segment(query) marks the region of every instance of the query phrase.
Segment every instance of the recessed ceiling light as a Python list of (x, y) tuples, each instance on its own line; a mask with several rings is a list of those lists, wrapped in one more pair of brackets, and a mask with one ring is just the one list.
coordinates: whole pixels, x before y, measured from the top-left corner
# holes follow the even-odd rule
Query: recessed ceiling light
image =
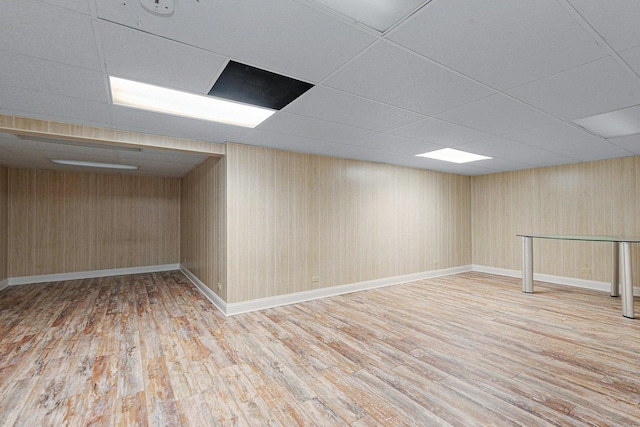
[(419, 0), (314, 0), (315, 2), (371, 28), (380, 32), (385, 32), (397, 23), (431, 1)]
[(611, 138), (631, 135), (640, 133), (640, 105), (574, 120), (572, 122), (589, 131), (606, 138)]
[(84, 161), (66, 160), (51, 159), (51, 162), (58, 164), (64, 165), (77, 166), (98, 168), (117, 169), (131, 170), (135, 170), (139, 169), (139, 166), (119, 164), (105, 163)]
[(114, 104), (158, 112), (225, 123), (240, 126), (254, 128), (276, 112), (274, 110), (242, 104), (237, 102), (224, 100), (208, 96), (189, 93), (110, 76), (111, 93)]
[(465, 163), (474, 161), (487, 159), (491, 159), (492, 157), (485, 156), (466, 152), (450, 148), (446, 148), (430, 152), (415, 155), (417, 156), (429, 158), (451, 162), (456, 163)]

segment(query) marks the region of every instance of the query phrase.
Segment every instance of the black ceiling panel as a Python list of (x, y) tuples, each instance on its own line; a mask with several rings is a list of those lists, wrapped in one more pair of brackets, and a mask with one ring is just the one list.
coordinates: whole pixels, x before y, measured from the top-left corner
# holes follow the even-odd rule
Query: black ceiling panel
[(209, 92), (208, 95), (277, 110), (281, 109), (310, 89), (313, 85), (305, 82), (236, 62), (230, 61), (218, 79)]

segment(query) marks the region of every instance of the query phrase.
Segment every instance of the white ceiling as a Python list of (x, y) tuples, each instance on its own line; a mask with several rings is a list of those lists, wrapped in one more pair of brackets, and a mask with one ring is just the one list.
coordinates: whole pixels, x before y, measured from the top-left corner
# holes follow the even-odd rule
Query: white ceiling
[[(4, 2), (0, 20), (0, 113), (217, 142), (229, 141), (472, 175), (640, 154), (640, 135), (607, 140), (587, 133), (570, 122), (574, 119), (640, 104), (640, 2), (636, 0), (434, 0), (383, 35), (327, 10), (310, 0), (175, 0), (175, 15), (160, 18), (144, 11), (137, 0), (23, 0)], [(229, 59), (316, 84), (314, 88), (253, 130), (113, 106), (110, 101), (107, 75), (111, 75), (206, 95)], [(203, 157), (145, 150), (137, 153), (26, 142), (4, 134), (0, 138), (0, 163), (20, 167), (53, 168), (48, 159), (52, 152), (70, 158), (135, 161), (149, 174), (181, 176)], [(495, 158), (461, 165), (413, 156), (444, 147), (454, 147)]]
[[(207, 155), (201, 154), (144, 148), (130, 148), (124, 149), (120, 146), (96, 144), (72, 145), (82, 143), (54, 140), (30, 140), (28, 136), (22, 138), (12, 134), (0, 133), (0, 160), (14, 167), (36, 169), (64, 170), (82, 172), (97, 172), (133, 175), (175, 177), (182, 177), (207, 158)], [(71, 166), (56, 164), (51, 161), (55, 159), (131, 165), (138, 166), (138, 170), (95, 169), (91, 167)]]

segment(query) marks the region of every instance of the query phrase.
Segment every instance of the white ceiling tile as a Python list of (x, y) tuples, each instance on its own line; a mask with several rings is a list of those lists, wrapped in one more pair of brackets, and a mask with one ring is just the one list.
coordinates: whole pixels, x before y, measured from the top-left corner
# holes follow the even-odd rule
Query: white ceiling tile
[(57, 6), (78, 12), (85, 14), (90, 14), (89, 0), (41, 0), (41, 1)]
[(310, 82), (319, 82), (375, 40), (373, 36), (338, 19), (319, 12), (299, 2), (291, 0), (248, 0), (242, 1), (221, 0), (217, 1), (194, 1), (177, 3), (172, 19), (156, 17), (143, 11), (138, 1), (128, 2), (98, 2), (98, 16), (102, 18), (215, 52), (242, 62)]
[[(0, 164), (4, 164), (14, 167), (22, 167), (61, 170), (77, 170), (106, 173), (105, 169), (84, 168), (53, 164), (50, 159), (74, 160), (126, 164), (139, 166), (140, 170), (129, 173), (139, 175), (149, 174), (161, 176), (182, 176), (187, 173), (207, 157), (203, 155), (195, 155), (191, 153), (175, 152), (164, 150), (147, 150), (140, 152), (126, 151), (120, 150), (113, 146), (104, 146), (100, 148), (66, 145), (55, 143), (20, 139), (14, 136), (7, 136), (3, 133), (0, 137)], [(100, 147), (98, 143), (95, 147)]]
[(362, 147), (346, 145), (330, 151), (324, 154), (333, 157), (353, 159), (381, 163), (385, 163), (392, 164), (396, 161), (406, 156), (398, 155), (393, 153)]
[(350, 143), (370, 136), (376, 133), (376, 132), (360, 128), (338, 124), (326, 121), (284, 112), (277, 113), (257, 127), (257, 129), (310, 138), (329, 141), (339, 143)]
[(324, 82), (324, 84), (351, 93), (426, 115), (432, 115), (490, 95), (492, 91), (481, 85), (447, 70), (385, 41), (381, 41), (341, 69)]
[(208, 93), (215, 79), (226, 63), (226, 58), (200, 49), (119, 25), (102, 21), (96, 23), (103, 49), (107, 72), (114, 76), (186, 91), (204, 94)]
[(72, 66), (51, 61), (0, 50), (0, 85), (11, 86), (62, 95), (77, 98), (92, 100), (104, 103), (108, 102), (103, 74), (101, 72)]
[(457, 124), (495, 135), (502, 135), (519, 131), (547, 125), (556, 122), (554, 119), (503, 95), (497, 94), (441, 114), (437, 118)]
[(472, 162), (463, 164), (459, 164), (421, 157), (409, 156), (405, 156), (393, 162), (397, 165), (420, 169), (424, 169), (448, 173), (464, 175), (479, 175), (496, 172), (495, 170), (477, 166), (477, 162)]
[(640, 46), (621, 52), (620, 55), (627, 64), (640, 76)]
[(109, 107), (106, 103), (97, 102), (26, 89), (0, 85), (0, 110), (5, 114), (27, 115), (34, 118), (38, 114), (43, 118), (47, 118), (53, 120), (60, 119), (73, 122), (94, 123), (101, 124), (110, 122)]
[(560, 146), (553, 149), (553, 151), (563, 155), (583, 161), (589, 161), (628, 156), (632, 155), (633, 153), (625, 149), (604, 140), (603, 141), (593, 142), (589, 142), (566, 146)]
[(462, 144), (456, 147), (456, 149), (482, 155), (507, 159), (517, 160), (521, 153), (532, 150), (532, 147), (513, 141), (506, 139), (497, 137), (493, 137), (488, 139)]
[(289, 135), (261, 130), (255, 130), (242, 139), (241, 142), (246, 144), (270, 147), (297, 152), (317, 154), (322, 154), (335, 149), (342, 147), (342, 144), (299, 136)]
[(507, 138), (535, 147), (552, 150), (560, 146), (566, 146), (585, 143), (597, 143), (603, 141), (601, 139), (570, 125), (561, 123), (551, 125), (506, 135)]
[(115, 105), (111, 105), (112, 124), (118, 128), (129, 130), (176, 137), (221, 143), (229, 141), (238, 141), (253, 129), (220, 123), (141, 110)]
[(609, 139), (608, 141), (628, 151), (636, 154), (640, 154), (640, 134), (635, 134), (637, 135), (632, 135), (628, 136)]
[[(532, 166), (547, 166), (559, 164), (575, 163), (576, 159), (566, 155), (563, 155), (549, 151), (540, 149), (502, 138), (493, 138), (487, 140), (468, 143), (456, 147), (456, 149), (462, 150), (478, 154), (490, 156), (499, 159), (513, 161)], [(497, 170), (509, 170), (505, 163), (494, 162), (493, 167)], [(479, 166), (483, 164), (484, 161), (478, 161)], [(504, 168), (500, 167), (501, 164)]]
[[(528, 148), (527, 150), (519, 153), (512, 153), (505, 155), (506, 158), (541, 167), (552, 166), (556, 165), (576, 163), (578, 160), (574, 158), (549, 151), (535, 148)], [(502, 170), (508, 170), (507, 168)]]
[(568, 0), (575, 8), (604, 39), (618, 52), (636, 46), (640, 45), (640, 3), (636, 0)]
[(392, 134), (437, 144), (448, 147), (452, 147), (463, 143), (490, 138), (491, 135), (472, 129), (464, 127), (433, 118), (427, 118), (418, 122), (412, 123), (389, 132)]
[(90, 17), (34, 0), (22, 0), (20, 1), (8, 1), (2, 2), (2, 12), (0, 16), (0, 49), (59, 62), (89, 69), (101, 70)]
[(391, 34), (390, 39), (451, 68), (501, 90), (509, 89), (606, 56), (606, 51), (591, 38), (556, 0), (448, 0), (436, 2), (423, 9), (405, 24)]
[(284, 111), (301, 115), (382, 132), (422, 119), (424, 116), (372, 101), (326, 87), (316, 86), (288, 105)]
[(351, 145), (402, 154), (409, 155), (415, 155), (443, 148), (441, 145), (434, 144), (422, 141), (415, 140), (387, 134), (380, 133), (371, 137), (355, 142)]
[(633, 77), (611, 58), (608, 57), (508, 91), (510, 95), (560, 118), (568, 120), (589, 116), (640, 104), (640, 79)]
[(513, 170), (531, 169), (535, 167), (535, 165), (530, 163), (526, 163), (519, 161), (497, 158), (493, 158), (491, 159), (480, 160), (473, 162), (475, 167), (480, 167), (490, 169), (494, 171)]

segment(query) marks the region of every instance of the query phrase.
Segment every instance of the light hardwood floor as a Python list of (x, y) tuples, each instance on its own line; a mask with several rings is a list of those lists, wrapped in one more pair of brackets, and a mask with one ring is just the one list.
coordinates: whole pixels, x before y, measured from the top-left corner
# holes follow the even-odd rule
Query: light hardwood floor
[(0, 291), (0, 425), (9, 425), (299, 425), (461, 425), (640, 425), (640, 321), (622, 318), (619, 301), (603, 293), (537, 283), (535, 295), (521, 294), (519, 280), (475, 273), (468, 273), (335, 297), (225, 318), (178, 271), (13, 287)]

